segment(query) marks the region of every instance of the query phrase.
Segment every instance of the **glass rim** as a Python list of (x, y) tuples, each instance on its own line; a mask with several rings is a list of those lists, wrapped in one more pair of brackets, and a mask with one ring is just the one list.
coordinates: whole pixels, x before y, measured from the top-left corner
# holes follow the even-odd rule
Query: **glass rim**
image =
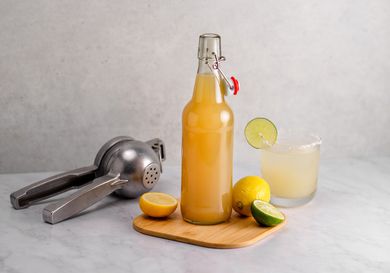
[(319, 147), (322, 143), (322, 139), (318, 135), (313, 133), (301, 134), (293, 133), (289, 132), (286, 134), (281, 136), (277, 139), (276, 143), (261, 150), (276, 152), (287, 152), (296, 150), (297, 151), (304, 151), (310, 149)]

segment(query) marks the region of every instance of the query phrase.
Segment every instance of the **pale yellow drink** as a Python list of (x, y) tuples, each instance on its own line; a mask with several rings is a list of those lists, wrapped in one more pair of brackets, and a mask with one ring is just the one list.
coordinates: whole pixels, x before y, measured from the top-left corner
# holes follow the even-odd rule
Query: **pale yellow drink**
[(320, 157), (319, 140), (318, 143), (315, 142), (308, 145), (302, 145), (300, 146), (277, 144), (267, 149), (261, 150), (261, 172), (264, 179), (270, 184), (272, 197), (278, 199), (302, 199), (312, 197), (316, 191), (318, 174), (319, 158)]

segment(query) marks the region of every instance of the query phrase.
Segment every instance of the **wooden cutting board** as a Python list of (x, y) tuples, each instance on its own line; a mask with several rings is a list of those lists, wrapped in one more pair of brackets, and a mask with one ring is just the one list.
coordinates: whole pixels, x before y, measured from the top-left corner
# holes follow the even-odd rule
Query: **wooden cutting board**
[(265, 227), (261, 226), (251, 217), (242, 218), (234, 211), (231, 219), (227, 222), (216, 225), (195, 225), (185, 222), (182, 218), (179, 209), (167, 218), (159, 219), (149, 217), (145, 215), (140, 215), (135, 218), (133, 222), (134, 229), (141, 233), (153, 236), (211, 248), (237, 248), (247, 246), (252, 244), (279, 230), (286, 224), (286, 220), (282, 223), (274, 227)]

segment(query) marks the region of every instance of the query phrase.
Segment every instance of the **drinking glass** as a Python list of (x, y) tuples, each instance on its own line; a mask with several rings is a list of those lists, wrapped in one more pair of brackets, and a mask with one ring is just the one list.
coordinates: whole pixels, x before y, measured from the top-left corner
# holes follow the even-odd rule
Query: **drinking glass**
[(310, 201), (314, 197), (317, 187), (319, 164), (321, 139), (317, 135), (311, 134), (299, 134), (287, 133), (286, 135), (279, 137), (277, 143), (267, 148), (261, 150), (261, 172), (264, 179), (270, 184), (271, 192), (271, 203), (277, 206), (284, 207), (292, 207), (302, 205)]

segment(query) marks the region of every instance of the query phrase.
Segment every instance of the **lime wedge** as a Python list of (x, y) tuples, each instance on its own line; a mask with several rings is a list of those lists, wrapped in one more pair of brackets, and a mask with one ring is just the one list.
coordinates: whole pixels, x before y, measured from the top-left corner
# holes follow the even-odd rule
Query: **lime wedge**
[(244, 131), (247, 142), (253, 147), (257, 149), (265, 148), (271, 146), (276, 142), (277, 136), (277, 131), (276, 127), (269, 119), (263, 118), (255, 118), (247, 123)]
[(266, 202), (260, 200), (256, 200), (252, 202), (251, 209), (252, 215), (259, 224), (267, 226), (275, 226), (279, 224), (284, 221), (284, 215), (276, 208), (272, 205)]

